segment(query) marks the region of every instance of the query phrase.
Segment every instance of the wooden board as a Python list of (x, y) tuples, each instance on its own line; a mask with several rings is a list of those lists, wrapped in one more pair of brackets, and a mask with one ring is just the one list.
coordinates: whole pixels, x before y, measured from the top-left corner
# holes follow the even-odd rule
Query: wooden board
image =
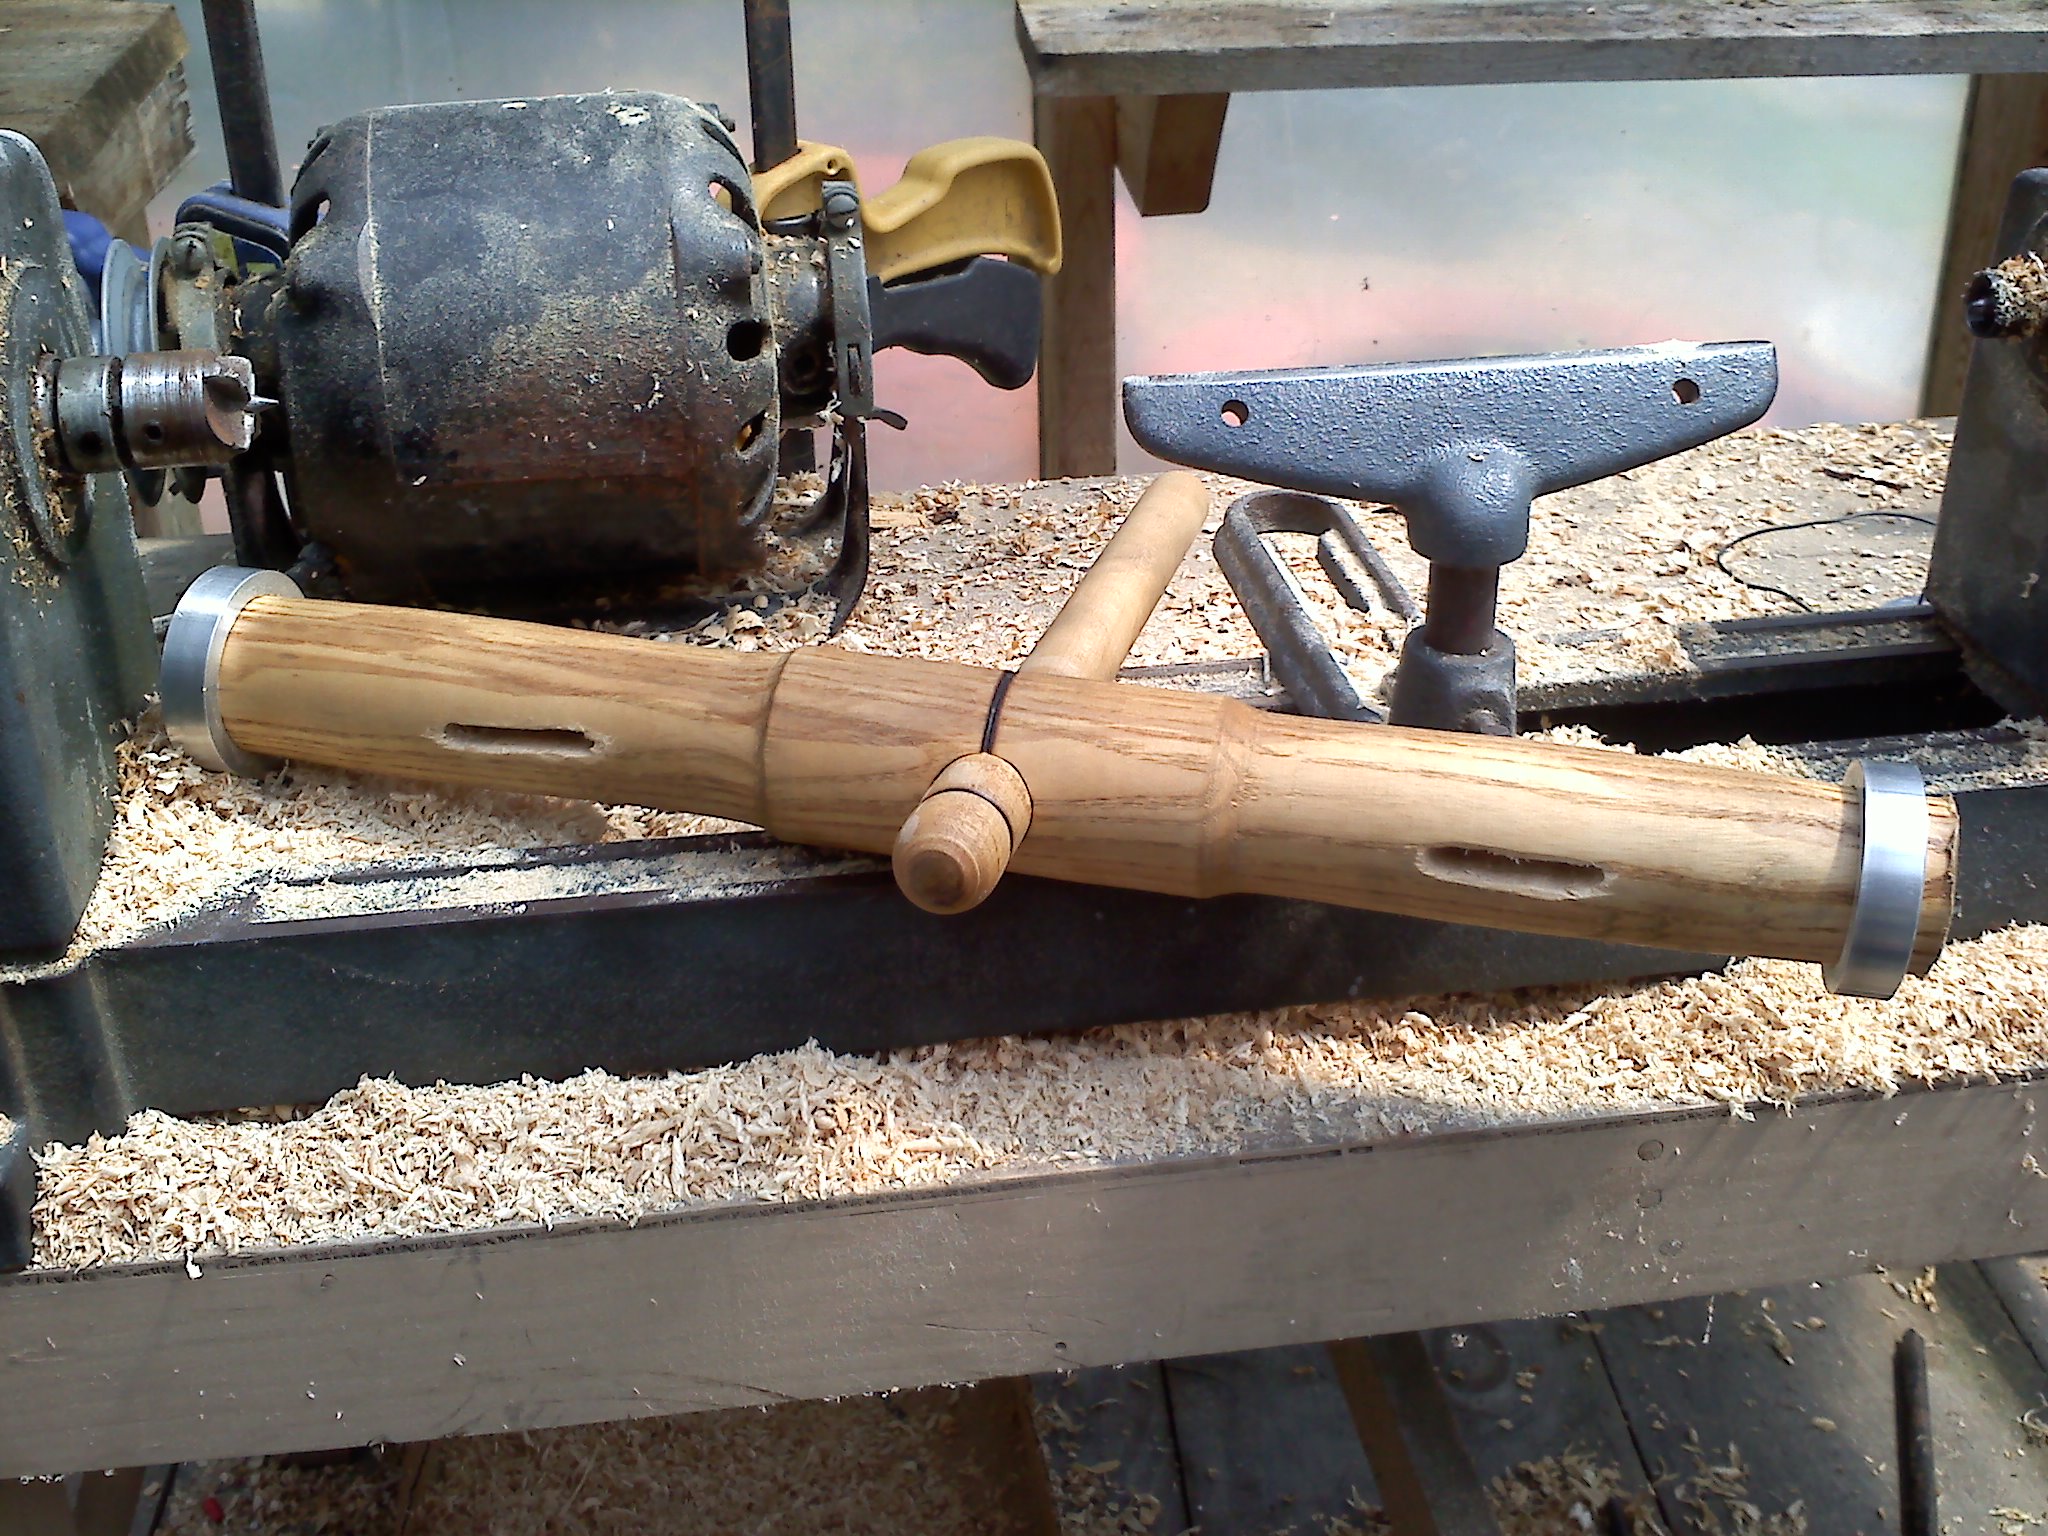
[(1097, 1367), (1034, 1377), (1031, 1384), (1044, 1414), (1043, 1453), (1055, 1486), (1067, 1488), (1070, 1503), (1091, 1492), (1090, 1507), (1113, 1518), (1130, 1509), (1144, 1528), (1161, 1536), (1178, 1536), (1189, 1524), (1175, 1424), (1162, 1366), (1154, 1361), (1127, 1366)]
[(127, 0), (10, 0), (0, 7), (0, 126), (22, 133), (39, 145), (66, 205), (97, 215), (124, 239), (147, 244), (144, 209), (193, 150), (182, 64), (188, 47), (173, 6)]
[(1229, 98), (1225, 93), (1188, 96), (1129, 96), (1116, 99), (1116, 149), (1118, 169), (1141, 217), (1200, 213), (1208, 208)]
[(1874, 1275), (1601, 1314), (1599, 1338), (1677, 1536), (1713, 1536), (1716, 1528), (1698, 1496), (1696, 1438), (1707, 1461), (1727, 1465), (1738, 1452), (1749, 1499), (1771, 1512), (1802, 1500), (1812, 1536), (1854, 1536), (1897, 1527), (1897, 1492), (1891, 1354), (1896, 1339), (1911, 1327), (1927, 1340), (1942, 1528), (1962, 1532), (1998, 1530), (1992, 1510), (2048, 1506), (2048, 1464), (2018, 1417), (2048, 1399), (2048, 1382), (1974, 1266), (1943, 1269), (1933, 1312)]
[(1437, 0), (1237, 0), (1225, 4), (1135, 6), (1121, 0), (1019, 0), (1020, 33), (1035, 92), (1044, 97), (1531, 82), (1956, 73), (1984, 74), (2048, 72), (2048, 5), (2039, 0), (1784, 0), (1757, 5), (1701, 0), (1589, 5), (1582, 0), (1503, 0), (1449, 5)]
[(1627, 1302), (2040, 1248), (2048, 1241), (2048, 1183), (2029, 1170), (2048, 1138), (2036, 1125), (2040, 1085), (2021, 1083), (1831, 1101), (1744, 1121), (1717, 1110), (1573, 1122), (1077, 1172), (818, 1204), (705, 1208), (623, 1226), (602, 1222), (211, 1261), (71, 1273), (31, 1271), (0, 1281), (0, 1476), (491, 1432), (1343, 1337)]
[(1327, 1351), (1312, 1344), (1287, 1348), (1188, 1358), (1167, 1362), (1165, 1376), (1181, 1458), (1190, 1521), (1198, 1531), (1237, 1532), (1320, 1531), (1379, 1502), (1372, 1471), (1352, 1426)]
[(1629, 1426), (1597, 1344), (1595, 1328), (1575, 1319), (1552, 1318), (1473, 1325), (1434, 1331), (1429, 1337), (1430, 1350), (1479, 1478), (1489, 1483), (1527, 1462), (1573, 1450), (1621, 1473), (1624, 1492), (1643, 1510), (1655, 1509), (1654, 1495), (1643, 1473)]

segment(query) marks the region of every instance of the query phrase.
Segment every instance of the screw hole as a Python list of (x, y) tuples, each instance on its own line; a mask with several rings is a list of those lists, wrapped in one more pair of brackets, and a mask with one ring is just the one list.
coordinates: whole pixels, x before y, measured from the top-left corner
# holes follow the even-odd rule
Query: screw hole
[(165, 435), (164, 429), (159, 423), (151, 422), (144, 425), (142, 432), (143, 438), (152, 443), (161, 443)]
[(728, 353), (735, 360), (747, 361), (758, 357), (766, 344), (767, 328), (758, 320), (748, 319), (736, 323), (729, 328), (726, 339)]
[(103, 441), (97, 433), (88, 431), (80, 434), (77, 439), (77, 444), (81, 453), (88, 455), (97, 455), (102, 451)]
[(1241, 427), (1249, 422), (1250, 416), (1249, 408), (1243, 401), (1233, 399), (1225, 402), (1221, 407), (1220, 414), (1223, 421), (1233, 427)]
[(1691, 405), (1699, 401), (1702, 395), (1702, 390), (1698, 382), (1688, 377), (1681, 377), (1672, 384), (1672, 392), (1676, 400), (1683, 405)]

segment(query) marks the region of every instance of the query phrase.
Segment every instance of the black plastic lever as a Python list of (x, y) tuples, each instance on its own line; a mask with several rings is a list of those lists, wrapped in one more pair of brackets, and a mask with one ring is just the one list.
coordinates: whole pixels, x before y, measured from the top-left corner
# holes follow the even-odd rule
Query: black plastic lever
[(1002, 389), (1017, 389), (1032, 379), (1040, 344), (1041, 294), (1039, 275), (1028, 267), (984, 255), (939, 271), (884, 284), (871, 278), (869, 284), (873, 350), (896, 347), (922, 354), (952, 356), (966, 362), (988, 383)]

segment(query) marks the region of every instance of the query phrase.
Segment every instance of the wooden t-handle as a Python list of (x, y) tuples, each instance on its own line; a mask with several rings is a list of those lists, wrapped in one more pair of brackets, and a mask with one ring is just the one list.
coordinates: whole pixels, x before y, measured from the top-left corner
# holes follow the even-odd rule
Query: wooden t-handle
[[(1021, 674), (1107, 681), (1113, 679), (1209, 515), (1209, 498), (1203, 482), (1193, 473), (1171, 470), (1152, 481), (1017, 671)], [(994, 890), (1030, 825), (1032, 810), (1028, 787), (1014, 765), (991, 751), (975, 751), (957, 759), (938, 775), (900, 830), (891, 855), (898, 888), (918, 907), (940, 915), (965, 911), (981, 903)]]

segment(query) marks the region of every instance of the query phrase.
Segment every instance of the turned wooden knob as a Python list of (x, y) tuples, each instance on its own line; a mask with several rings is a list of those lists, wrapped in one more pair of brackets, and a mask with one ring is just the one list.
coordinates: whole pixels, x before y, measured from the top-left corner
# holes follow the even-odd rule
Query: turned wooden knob
[[(1112, 680), (1207, 518), (1209, 499), (1204, 483), (1194, 474), (1173, 470), (1155, 478), (1017, 671), (1021, 674)], [(899, 832), (891, 857), (898, 886), (919, 908), (941, 915), (966, 911), (983, 902), (999, 882), (1031, 822), (1029, 789), (1013, 765), (989, 752), (978, 752), (953, 761), (934, 781)]]
[(1030, 826), (1032, 800), (1021, 774), (1003, 758), (987, 753), (976, 753), (955, 760), (939, 774), (901, 828), (891, 854), (896, 884), (915, 905), (934, 914), (948, 915), (969, 910), (987, 898), (1007, 870), (1012, 853)]

